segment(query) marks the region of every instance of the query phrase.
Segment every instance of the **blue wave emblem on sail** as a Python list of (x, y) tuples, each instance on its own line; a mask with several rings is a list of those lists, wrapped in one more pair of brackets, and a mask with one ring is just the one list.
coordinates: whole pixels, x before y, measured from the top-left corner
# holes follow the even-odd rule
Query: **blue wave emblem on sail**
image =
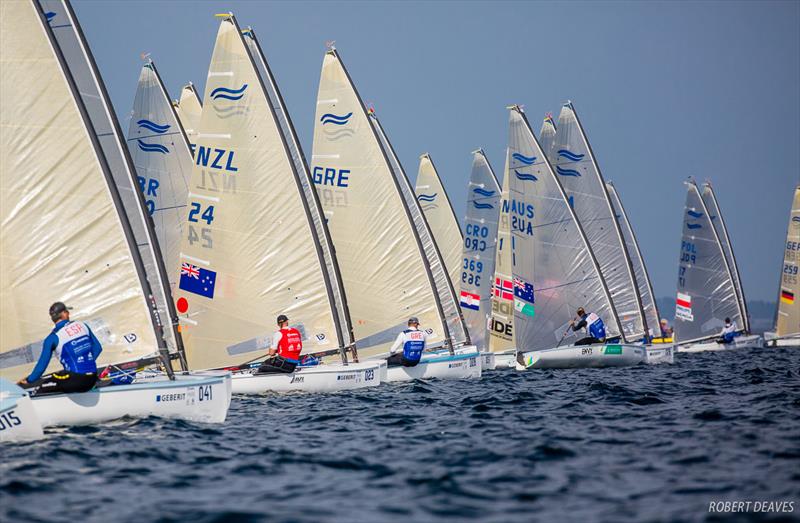
[(574, 153), (566, 149), (562, 149), (557, 152), (558, 156), (562, 157), (575, 162), (582, 160), (586, 154), (580, 154)]
[(422, 202), (432, 202), (436, 199), (437, 193), (434, 193), (429, 195), (423, 194), (417, 195), (417, 199)]
[(795, 223), (800, 224), (800, 216), (796, 216), (792, 217), (791, 221)]
[(576, 170), (570, 169), (566, 169), (559, 166), (556, 166), (556, 170), (558, 174), (564, 176), (581, 177), (581, 174)]
[(700, 224), (687, 223), (686, 225), (688, 229), (698, 229), (702, 228), (702, 225)]
[(248, 84), (244, 84), (243, 86), (238, 89), (231, 89), (223, 87), (219, 87), (215, 89), (211, 92), (210, 97), (214, 100), (223, 99), (237, 101), (235, 100), (239, 100), (243, 97), (244, 93), (248, 86)]
[(138, 126), (159, 134), (163, 134), (170, 128), (170, 124), (161, 125), (146, 119), (142, 119), (137, 121)]
[(519, 180), (526, 181), (538, 181), (538, 178), (532, 174), (525, 173), (521, 173), (517, 170), (515, 169), (514, 171), (515, 175)]
[(519, 153), (513, 153), (512, 158), (526, 165), (531, 165), (535, 162), (536, 158), (535, 156), (529, 157), (527, 157)]
[(491, 190), (487, 190), (479, 187), (473, 189), (473, 192), (482, 196), (487, 197), (491, 197), (495, 195), (495, 191)]
[(352, 112), (341, 116), (331, 113), (327, 113), (323, 115), (320, 119), (321, 123), (324, 125), (328, 124), (343, 125), (347, 124), (353, 113)]
[(472, 202), (475, 208), (480, 209), (492, 209), (495, 207), (494, 206), (488, 203), (481, 203), (474, 201)]
[(141, 150), (147, 152), (159, 152), (163, 154), (169, 153), (169, 149), (163, 145), (157, 144), (151, 144), (144, 142), (141, 140), (137, 140), (138, 145)]
[(698, 212), (691, 210), (690, 210), (686, 213), (691, 217), (697, 219), (701, 218), (703, 215), (703, 213), (702, 212)]
[(57, 16), (57, 13), (51, 11), (44, 14), (48, 23), (55, 17)]

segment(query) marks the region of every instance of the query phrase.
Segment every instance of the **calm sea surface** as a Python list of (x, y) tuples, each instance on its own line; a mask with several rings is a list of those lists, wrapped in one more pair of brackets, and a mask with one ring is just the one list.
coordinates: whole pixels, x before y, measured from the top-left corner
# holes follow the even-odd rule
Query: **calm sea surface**
[(227, 422), (221, 427), (155, 419), (117, 421), (107, 426), (50, 430), (44, 441), (0, 447), (0, 521), (75, 521), (79, 522), (222, 521), (372, 522), (377, 521), (714, 521), (720, 517), (707, 512), (710, 500), (794, 501), (794, 514), (738, 514), (725, 520), (800, 520), (800, 350), (748, 349), (730, 352), (677, 355), (675, 364), (621, 369), (565, 371), (490, 371), (479, 381), (435, 381), (381, 386), (371, 390), (325, 395), (293, 395), (234, 398)]

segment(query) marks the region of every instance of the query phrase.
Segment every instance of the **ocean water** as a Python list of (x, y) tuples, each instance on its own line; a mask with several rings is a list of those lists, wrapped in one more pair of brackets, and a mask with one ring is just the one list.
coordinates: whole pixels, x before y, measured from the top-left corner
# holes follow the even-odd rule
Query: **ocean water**
[[(0, 447), (0, 521), (169, 522), (273, 521), (278, 522), (477, 521), (776, 521), (800, 519), (800, 350), (749, 349), (720, 353), (677, 355), (675, 364), (618, 369), (543, 371), (490, 371), (480, 380), (386, 384), (370, 390), (324, 395), (292, 395), (234, 398), (226, 424), (216, 426), (155, 419), (121, 420), (105, 426), (50, 430), (43, 441)], [(709, 501), (794, 501), (794, 514), (708, 514)]]

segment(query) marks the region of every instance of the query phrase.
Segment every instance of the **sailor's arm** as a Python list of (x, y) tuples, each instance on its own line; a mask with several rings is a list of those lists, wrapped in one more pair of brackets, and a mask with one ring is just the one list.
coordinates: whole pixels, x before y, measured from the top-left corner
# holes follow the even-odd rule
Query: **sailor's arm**
[(271, 356), (277, 354), (279, 343), (282, 338), (282, 332), (279, 330), (273, 334), (272, 342), (271, 346), (268, 351), (268, 355)]
[(404, 341), (404, 333), (402, 332), (400, 333), (399, 333), (395, 341), (391, 347), (390, 350), (390, 354), (394, 354), (403, 345)]
[(18, 383), (23, 384), (29, 384), (34, 382), (40, 378), (47, 368), (48, 366), (53, 352), (58, 343), (58, 339), (56, 335), (51, 333), (44, 340), (41, 353), (38, 362), (29, 376)]
[(572, 329), (572, 330), (576, 332), (586, 327), (587, 324), (586, 319), (582, 319), (577, 323), (573, 324)]

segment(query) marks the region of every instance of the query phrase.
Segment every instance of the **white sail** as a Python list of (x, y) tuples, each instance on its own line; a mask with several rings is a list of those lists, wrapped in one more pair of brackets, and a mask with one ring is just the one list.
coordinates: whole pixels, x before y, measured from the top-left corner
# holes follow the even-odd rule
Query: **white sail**
[(334, 311), (337, 319), (338, 337), (345, 345), (353, 350), (354, 338), (350, 321), (349, 311), (337, 259), (321, 205), (305, 157), (295, 130), (276, 82), (253, 28), (249, 28), (243, 31), (244, 39), (256, 64), (259, 73), (291, 157), (292, 162), (303, 193), (304, 204), (314, 228), (315, 242), (319, 250), (318, 255), (323, 259), (327, 286), (335, 304)]
[(557, 132), (557, 127), (552, 114), (548, 113), (543, 120), (542, 126), (540, 132), (539, 141), (542, 149), (549, 159), (552, 157), (552, 150), (554, 145)]
[(324, 270), (315, 248), (316, 238), (304, 202), (304, 197), (291, 156), (255, 64), (234, 17), (229, 14), (221, 21), (209, 69), (188, 200), (187, 229), (181, 248), (182, 263), (178, 295), (190, 366), (196, 369), (234, 365), (262, 355), (270, 345), (276, 317), (284, 313), (305, 337), (304, 352), (336, 351), (341, 345)]
[(506, 204), (510, 222), (512, 249), (512, 269), (514, 300), (514, 337), (518, 351), (533, 351), (555, 347), (561, 342), (569, 321), (574, 318), (578, 306), (597, 314), (605, 321), (608, 338), (620, 335), (621, 329), (613, 313), (609, 291), (600, 275), (598, 264), (560, 182), (534, 135), (521, 108), (512, 105), (510, 112), (509, 143), (505, 172), (509, 187), (509, 199)]
[(497, 231), (501, 197), (499, 184), (492, 168), (483, 150), (479, 149), (473, 153), (472, 169), (469, 180), (466, 215), (464, 220), (466, 235), (463, 245), (460, 280), (460, 303), (470, 336), (472, 342), (482, 351), (489, 348), (489, 333), (487, 326), (491, 313), (497, 238)]
[(195, 137), (199, 130), (200, 120), (202, 112), (202, 102), (193, 83), (190, 82), (182, 88), (179, 100), (173, 103), (179, 121), (190, 142), (190, 147), (194, 152), (195, 144)]
[(750, 331), (749, 315), (747, 311), (747, 306), (742, 284), (738, 268), (725, 222), (710, 182), (705, 182), (702, 189), (701, 196), (710, 214), (710, 218), (720, 242), (726, 261), (731, 272), (734, 287), (739, 305), (742, 312), (742, 322), (740, 325), (746, 333)]
[(44, 12), (52, 13), (50, 21), (54, 37), (65, 58), (100, 146), (109, 164), (122, 200), (123, 206), (141, 254), (152, 294), (157, 307), (159, 321), (165, 325), (164, 336), (170, 348), (180, 347), (176, 312), (170, 297), (169, 281), (153, 226), (139, 188), (139, 184), (133, 163), (109, 97), (90, 50), (68, 2), (61, 0), (36, 0)]
[(448, 196), (430, 155), (426, 153), (421, 156), (418, 174), (415, 186), (415, 193), (445, 264), (446, 269), (454, 288), (459, 290), (462, 268), (462, 258), (463, 234)]
[(660, 329), (660, 318), (651, 281), (633, 229), (615, 186), (609, 181), (606, 185), (615, 215), (621, 229), (627, 250), (631, 259), (633, 269), (648, 327), (650, 336), (657, 337), (661, 336)]
[(718, 334), (723, 326), (726, 317), (736, 322), (739, 327), (743, 327), (742, 316), (731, 273), (723, 252), (718, 236), (712, 224), (709, 212), (694, 181), (690, 179), (687, 183), (687, 193), (683, 219), (674, 329), (674, 341), (684, 343), (709, 338)]
[(136, 170), (138, 182), (155, 229), (171, 288), (173, 293), (179, 276), (179, 256), (181, 240), (185, 233), (186, 202), (192, 166), (192, 157), (188, 142), (153, 62), (149, 61), (142, 68), (138, 82), (128, 134), (128, 145)]
[(489, 348), (490, 352), (499, 353), (512, 351), (515, 347), (514, 334), (514, 310), (512, 264), (512, 243), (509, 211), (510, 191), (510, 183), (506, 168), (502, 187), (498, 217), (497, 238), (494, 273), (492, 288)]
[[(0, 375), (16, 381), (30, 371), (38, 358), (43, 338), (54, 328), (46, 312), (51, 302), (62, 301), (73, 307), (72, 318), (87, 321), (104, 347), (98, 363), (103, 364), (135, 359), (156, 352), (164, 340), (158, 340), (155, 321), (148, 304), (149, 291), (142, 262), (111, 171), (118, 167), (106, 156), (96, 127), (78, 90), (76, 55), (66, 56), (52, 33), (78, 30), (65, 8), (43, 9), (29, 0), (0, 1), (0, 194), (0, 314), (3, 318), (0, 333)], [(104, 128), (114, 133), (119, 144), (121, 137), (112, 121)], [(50, 370), (60, 366), (56, 360)]]
[(328, 222), (349, 303), (354, 333), (361, 358), (386, 353), (397, 335), (404, 328), (410, 315), (418, 317), (423, 328), (429, 331), (431, 345), (443, 343), (449, 336), (428, 263), (404, 197), (371, 119), (336, 51), (332, 50), (325, 54), (321, 73), (315, 122), (312, 163), (312, 175)]
[(777, 336), (782, 337), (800, 334), (800, 272), (798, 268), (800, 264), (800, 185), (795, 190), (788, 225), (783, 263), (781, 269), (781, 274), (775, 330)]
[(646, 332), (644, 316), (629, 256), (624, 244), (619, 225), (613, 214), (603, 178), (585, 133), (572, 104), (568, 101), (562, 108), (558, 122), (558, 130), (549, 158), (565, 190), (571, 205), (586, 234), (591, 248), (600, 266), (602, 276), (611, 293), (613, 308), (622, 325), (624, 339), (631, 340), (641, 338)]

